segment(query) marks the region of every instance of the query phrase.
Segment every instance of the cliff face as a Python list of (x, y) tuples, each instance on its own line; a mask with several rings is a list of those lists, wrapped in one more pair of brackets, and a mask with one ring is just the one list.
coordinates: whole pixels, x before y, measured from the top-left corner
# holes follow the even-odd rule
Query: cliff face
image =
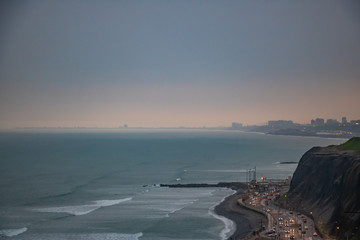
[(310, 150), (303, 155), (293, 176), (287, 200), (289, 206), (308, 215), (312, 214), (320, 229), (328, 234), (335, 236), (339, 239), (360, 239), (360, 156), (357, 151), (351, 150), (345, 150), (338, 146), (330, 146), (325, 148), (315, 147)]

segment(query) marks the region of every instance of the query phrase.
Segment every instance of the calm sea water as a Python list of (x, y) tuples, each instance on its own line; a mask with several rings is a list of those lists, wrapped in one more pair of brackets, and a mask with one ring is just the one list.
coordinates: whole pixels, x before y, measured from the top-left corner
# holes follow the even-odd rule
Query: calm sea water
[[(224, 239), (230, 234), (234, 226), (232, 222), (213, 213), (212, 208), (233, 192), (225, 189), (173, 189), (156, 187), (160, 183), (209, 183), (223, 181), (246, 181), (245, 170), (257, 166), (257, 177), (284, 178), (292, 174), (297, 165), (279, 165), (283, 161), (298, 161), (304, 152), (314, 146), (324, 146), (341, 143), (346, 140), (304, 137), (278, 136), (230, 131), (139, 131), (130, 130), (117, 132), (37, 133), (0, 133), (0, 237), (15, 239), (108, 239)], [(244, 228), (248, 224), (244, 218)]]

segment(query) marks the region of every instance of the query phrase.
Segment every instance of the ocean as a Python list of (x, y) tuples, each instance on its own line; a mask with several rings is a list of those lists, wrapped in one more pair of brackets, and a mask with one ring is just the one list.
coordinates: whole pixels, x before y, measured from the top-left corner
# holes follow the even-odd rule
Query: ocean
[(156, 239), (163, 240), (178, 239), (225, 239), (231, 234), (235, 227), (233, 222), (214, 213), (213, 208), (227, 196), (233, 193), (233, 190), (214, 188), (162, 188), (157, 185), (161, 183), (214, 183), (222, 181), (246, 181), (246, 170), (256, 166), (257, 177), (278, 178), (285, 178), (294, 172), (297, 164), (278, 164), (284, 161), (298, 161), (303, 154), (313, 146), (324, 146), (341, 143), (347, 140), (341, 139), (268, 135), (233, 131), (179, 130), (137, 130), (130, 129), (113, 131), (100, 130), (89, 132), (63, 132), (59, 131), (47, 132), (0, 132), (0, 238), (32, 240), (47, 239), (51, 240), (70, 239), (140, 240)]

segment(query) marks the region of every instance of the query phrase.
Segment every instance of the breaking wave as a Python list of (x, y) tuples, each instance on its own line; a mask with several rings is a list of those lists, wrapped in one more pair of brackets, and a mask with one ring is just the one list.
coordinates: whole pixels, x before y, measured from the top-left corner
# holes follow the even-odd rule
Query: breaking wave
[[(40, 240), (38, 239), (45, 240), (139, 240), (139, 238), (143, 236), (143, 232), (139, 232), (139, 233), (132, 234), (118, 233), (68, 233), (54, 233), (34, 234), (30, 234), (26, 236), (26, 240)], [(21, 237), (20, 240), (24, 240)]]
[(128, 198), (112, 200), (102, 200), (94, 201), (93, 204), (80, 205), (70, 206), (55, 207), (41, 208), (32, 209), (39, 212), (58, 213), (66, 213), (77, 216), (84, 215), (88, 214), (100, 208), (105, 207), (116, 205), (124, 202), (132, 200), (131, 196)]
[[(215, 213), (214, 209), (218, 204), (216, 204), (216, 205), (210, 208), (208, 212), (211, 216), (223, 222), (225, 226), (219, 234), (222, 240), (224, 240), (229, 239), (232, 234), (236, 231), (236, 224), (231, 220), (225, 217), (219, 215)], [(225, 200), (225, 198), (228, 196), (225, 196), (219, 204)], [(235, 193), (237, 191), (233, 191), (232, 193), (228, 195), (229, 196)]]
[(7, 237), (12, 237), (23, 233), (27, 231), (27, 229), (25, 226), (24, 228), (14, 229), (6, 229), (0, 230), (0, 237), (4, 236)]

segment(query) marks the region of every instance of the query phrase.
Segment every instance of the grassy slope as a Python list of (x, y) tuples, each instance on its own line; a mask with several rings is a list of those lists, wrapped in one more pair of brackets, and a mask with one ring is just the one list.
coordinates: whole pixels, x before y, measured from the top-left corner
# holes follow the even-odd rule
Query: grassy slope
[(354, 137), (352, 138), (346, 142), (340, 145), (339, 144), (339, 149), (344, 150), (353, 150), (357, 152), (359, 155), (360, 153), (360, 137)]

